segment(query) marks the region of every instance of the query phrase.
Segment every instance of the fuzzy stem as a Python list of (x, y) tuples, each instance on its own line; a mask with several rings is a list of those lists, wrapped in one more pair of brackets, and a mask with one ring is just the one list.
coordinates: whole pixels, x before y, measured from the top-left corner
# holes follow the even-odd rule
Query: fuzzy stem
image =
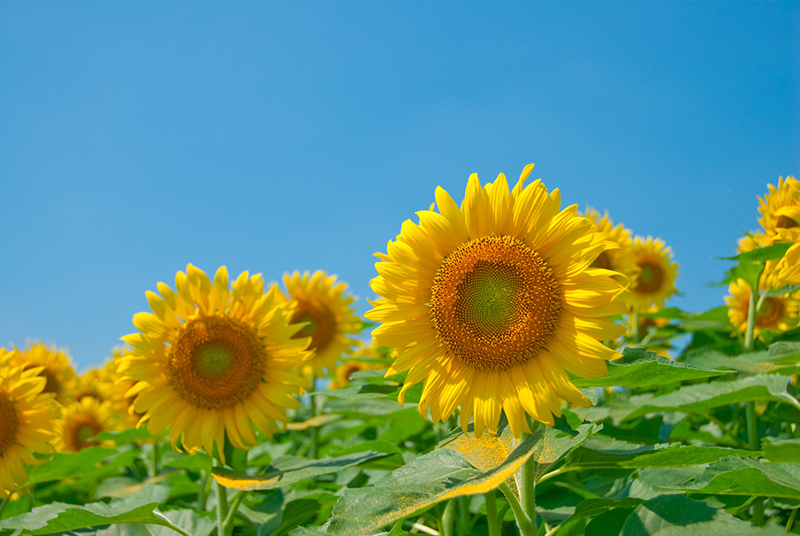
[(451, 499), (447, 504), (442, 515), (440, 530), (442, 536), (453, 536), (453, 529), (455, 517), (456, 501), (455, 499)]
[(494, 489), (485, 494), (486, 509), (487, 513), (488, 535), (491, 536), (500, 536), (502, 531), (502, 522), (498, 519), (498, 515), (496, 503), (496, 493)]
[(217, 527), (217, 536), (226, 536), (225, 529), (225, 523), (228, 512), (227, 489), (215, 480), (215, 487), (217, 502), (217, 511), (216, 515)]
[(536, 533), (536, 528), (535, 526), (525, 512), (513, 492), (505, 482), (498, 487), (505, 496), (515, 516), (518, 526), (520, 530), (521, 536), (534, 536)]
[(240, 491), (236, 493), (230, 506), (224, 523), (224, 530), (226, 535), (232, 533), (233, 522), (235, 518), (238, 508), (246, 496), (248, 492), (246, 491)]
[(199, 480), (200, 484), (200, 488), (198, 492), (198, 510), (201, 512), (205, 511), (208, 493), (210, 485), (211, 473), (207, 473), (203, 471)]
[[(537, 519), (535, 507), (535, 489), (536, 483), (535, 474), (536, 462), (532, 456), (521, 466), (519, 475), (521, 506), (535, 528)], [(539, 421), (529, 420), (529, 426), (533, 434), (539, 426)], [(521, 439), (522, 442), (528, 435), (523, 433)]]
[(785, 529), (785, 532), (789, 533), (791, 530), (798, 513), (798, 509), (800, 509), (800, 508), (795, 508), (790, 515), (790, 516)]

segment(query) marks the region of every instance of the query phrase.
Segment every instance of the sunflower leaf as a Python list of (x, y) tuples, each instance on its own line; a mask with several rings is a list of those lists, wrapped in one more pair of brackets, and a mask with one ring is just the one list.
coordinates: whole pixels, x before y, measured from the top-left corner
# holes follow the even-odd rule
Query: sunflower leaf
[(157, 506), (169, 497), (169, 485), (158, 484), (147, 487), (141, 491), (125, 499), (107, 504), (99, 502), (79, 506), (60, 503), (53, 503), (33, 509), (30, 513), (20, 515), (0, 522), (0, 529), (22, 530), (21, 534), (34, 535), (60, 533), (104, 525), (126, 523), (138, 523), (164, 525), (170, 522), (154, 512)]
[(598, 422), (611, 417), (616, 422), (634, 419), (651, 413), (666, 412), (679, 412), (704, 415), (708, 409), (735, 403), (755, 401), (768, 402), (779, 402), (800, 409), (800, 404), (787, 390), (789, 380), (786, 376), (772, 375), (760, 375), (734, 381), (705, 383), (685, 386), (662, 396), (656, 396), (651, 393), (632, 396), (628, 398), (619, 397), (610, 405), (606, 407), (573, 408), (574, 412), (586, 420)]
[[(353, 536), (372, 533), (382, 527), (449, 498), (485, 492), (495, 488), (509, 478), (526, 461), (532, 457), (536, 460), (539, 474), (582, 443), (598, 428), (594, 425), (582, 425), (574, 435), (547, 427), (540, 427), (530, 436), (516, 446), (505, 459), (491, 469), (484, 471), (471, 464), (460, 452), (450, 447), (442, 448), (416, 458), (370, 487), (344, 490), (341, 498), (334, 508), (327, 533), (339, 536)], [(488, 468), (495, 463), (486, 463)]]
[(622, 527), (621, 536), (665, 536), (675, 534), (690, 534), (700, 536), (730, 534), (745, 536), (776, 536), (784, 534), (784, 529), (775, 525), (756, 527), (725, 512), (708, 506), (705, 502), (695, 501), (684, 496), (674, 494), (656, 497), (647, 501), (635, 508)]
[(345, 455), (335, 458), (323, 458), (314, 460), (293, 456), (281, 456), (273, 460), (266, 474), (254, 476), (221, 468), (215, 468), (212, 473), (216, 481), (227, 488), (243, 490), (267, 490), (282, 487), (298, 481), (316, 476), (333, 473), (374, 459), (386, 457), (385, 453), (368, 451)]
[(573, 383), (577, 388), (626, 386), (631, 387), (645, 387), (658, 386), (674, 382), (711, 377), (730, 374), (731, 370), (719, 370), (702, 368), (679, 362), (675, 362), (657, 354), (641, 348), (626, 348), (623, 352), (623, 358), (608, 363), (608, 375), (600, 378), (588, 379), (574, 378)]

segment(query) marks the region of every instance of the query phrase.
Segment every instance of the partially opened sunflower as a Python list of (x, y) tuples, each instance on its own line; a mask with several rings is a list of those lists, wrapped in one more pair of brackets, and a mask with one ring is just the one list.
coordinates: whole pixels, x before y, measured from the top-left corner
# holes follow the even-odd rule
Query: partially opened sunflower
[(245, 271), (230, 286), (226, 267), (220, 267), (212, 282), (204, 272), (189, 263), (185, 274), (179, 271), (176, 276), (176, 292), (164, 283), (158, 285), (161, 296), (149, 291), (147, 297), (153, 312), (134, 315), (134, 324), (141, 332), (122, 337), (134, 350), (123, 358), (123, 379), (136, 382), (126, 396), (136, 396), (133, 406), (154, 434), (169, 428), (173, 448), (180, 439), (184, 448), (192, 452), (202, 446), (210, 454), (214, 452), (214, 444), (223, 462), (225, 438), (236, 448), (245, 449), (257, 443), (253, 423), (268, 437), (278, 430), (276, 421), (286, 421), (285, 408), (300, 408), (296, 395), (302, 394), (305, 381), (289, 370), (302, 366), (312, 355), (306, 350), (311, 339), (294, 337), (302, 326), (289, 324), (296, 309), (296, 302), (283, 300), (276, 286), (265, 293), (261, 274), (251, 276)]
[(435, 421), (446, 419), (459, 407), (462, 428), (466, 430), (472, 416), (478, 437), (486, 429), (495, 433), (503, 411), (515, 436), (530, 430), (524, 413), (546, 424), (554, 424), (553, 414), (560, 415), (561, 399), (582, 405), (590, 403), (570, 381), (566, 371), (582, 377), (598, 377), (607, 374), (605, 361), (620, 355), (598, 341), (621, 337), (626, 328), (615, 324), (608, 316), (626, 312), (621, 285), (612, 278), (619, 273), (590, 266), (606, 248), (615, 246), (585, 218), (577, 216), (577, 205), (560, 210), (560, 191), (549, 192), (539, 180), (524, 186), (533, 166), (528, 165), (512, 191), (504, 175), (482, 187), (476, 174), (470, 177), (461, 208), (441, 186), (435, 190), (436, 208), (416, 212), (421, 222), (404, 221), (399, 237), (388, 243), (387, 254), (378, 253), (377, 276), (370, 285), (380, 297), (366, 317), (383, 324), (373, 331), (375, 341), (400, 351), (386, 375), (409, 371), (400, 395), (401, 404), (407, 388), (423, 380), (419, 411)]

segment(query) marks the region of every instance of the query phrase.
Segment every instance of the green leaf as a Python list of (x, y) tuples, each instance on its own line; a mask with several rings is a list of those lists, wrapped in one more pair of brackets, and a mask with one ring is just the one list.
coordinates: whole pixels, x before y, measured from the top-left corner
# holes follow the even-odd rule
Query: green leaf
[[(768, 352), (747, 353), (732, 357), (716, 350), (710, 349), (690, 353), (684, 357), (684, 362), (695, 366), (720, 369), (727, 368), (750, 375), (776, 373), (784, 375), (792, 375), (800, 370), (796, 360), (790, 359), (778, 359), (775, 354)], [(779, 344), (792, 344), (790, 343), (775, 343)]]
[(704, 415), (707, 409), (730, 404), (753, 401), (771, 401), (784, 403), (800, 409), (800, 403), (787, 392), (788, 379), (784, 376), (768, 375), (761, 375), (739, 380), (726, 382), (723, 381), (685, 386), (668, 394), (656, 397), (652, 394), (635, 395), (628, 398), (619, 397), (608, 407), (573, 408), (574, 412), (586, 420), (597, 422), (610, 417), (617, 422), (629, 420), (652, 413), (677, 411)]
[(765, 262), (771, 260), (780, 260), (794, 243), (791, 242), (780, 242), (773, 245), (764, 247), (758, 247), (750, 251), (741, 253), (732, 257), (720, 257), (720, 259), (742, 262)]
[(29, 513), (12, 518), (0, 521), (0, 529), (21, 529), (23, 534), (37, 535), (57, 533), (117, 523), (139, 523), (163, 525), (165, 521), (153, 512), (160, 503), (166, 500), (169, 494), (168, 486), (154, 485), (146, 488), (140, 492), (125, 499), (107, 504), (100, 502), (79, 506), (57, 503), (35, 508)]
[(637, 507), (627, 519), (621, 531), (621, 536), (671, 536), (679, 534), (690, 534), (694, 536), (723, 536), (727, 535), (746, 536), (785, 536), (783, 528), (772, 525), (761, 527), (756, 527), (723, 511), (712, 508), (705, 503), (693, 500), (681, 495), (665, 495), (649, 500)]
[(608, 375), (600, 378), (592, 379), (573, 379), (573, 384), (577, 387), (612, 387), (617, 386), (640, 387), (649, 387), (662, 385), (667, 383), (718, 376), (728, 374), (730, 371), (705, 369), (679, 362), (675, 362), (657, 354), (640, 348), (625, 348), (622, 358), (608, 363)]
[[(132, 428), (122, 431), (103, 431), (93, 438), (97, 441), (112, 441), (117, 445), (127, 444), (152, 438), (154, 436), (146, 426), (141, 428)], [(156, 435), (165, 437), (166, 433)]]
[(763, 454), (766, 459), (772, 462), (800, 462), (800, 438), (781, 439), (768, 437), (763, 439), (762, 448)]
[(347, 455), (336, 458), (325, 458), (314, 460), (292, 456), (282, 456), (273, 460), (266, 474), (253, 476), (228, 470), (223, 468), (214, 468), (213, 475), (216, 481), (225, 487), (242, 490), (268, 490), (288, 485), (298, 481), (316, 476), (338, 472), (343, 469), (386, 456), (386, 454), (368, 451), (366, 452)]
[(88, 468), (93, 468), (119, 451), (112, 449), (96, 446), (83, 449), (76, 453), (60, 453), (54, 454), (51, 460), (44, 465), (32, 467), (28, 473), (29, 477), (25, 487), (40, 483), (67, 479), (85, 475)]
[(585, 531), (585, 536), (619, 536), (621, 530), (628, 519), (630, 514), (634, 512), (635, 508), (617, 508), (617, 509), (606, 511), (599, 515), (587, 524)]
[(469, 463), (465, 457), (452, 448), (443, 448), (416, 458), (379, 481), (372, 487), (343, 490), (341, 498), (334, 508), (327, 533), (339, 536), (353, 536), (373, 533), (378, 529), (441, 501), (460, 496), (487, 492), (504, 482), (526, 461), (533, 456), (537, 463), (537, 469), (542, 471), (585, 440), (597, 427), (584, 424), (574, 436), (551, 428), (541, 427), (517, 446), (499, 465), (488, 471), (482, 471)]
[(676, 444), (670, 445), (638, 445), (595, 435), (574, 452), (569, 465), (588, 469), (611, 468), (625, 468), (636, 469), (678, 467), (711, 463), (730, 456), (751, 457), (758, 457), (761, 452), (726, 448)]
[[(202, 517), (192, 510), (170, 510), (160, 514), (165, 517), (174, 525), (180, 528), (192, 536), (207, 536), (213, 531), (216, 525), (215, 521), (208, 517)], [(177, 533), (169, 527), (164, 525), (148, 525), (148, 529), (153, 536), (176, 536)]]
[(193, 469), (199, 471), (211, 472), (213, 465), (213, 460), (211, 456), (203, 452), (199, 452), (194, 454), (185, 454), (174, 452), (169, 452), (164, 455), (162, 459), (162, 464), (167, 467), (182, 469)]
[(756, 459), (746, 459), (735, 457), (729, 457), (705, 466), (696, 466), (666, 469), (645, 469), (640, 471), (640, 479), (658, 491), (677, 491), (724, 495), (762, 496), (795, 499), (800, 499), (800, 464), (792, 463), (771, 463)]
[(800, 285), (788, 285), (778, 289), (770, 290), (767, 294), (768, 297), (779, 297), (788, 294), (793, 294), (799, 290), (800, 290)]
[(385, 470), (390, 471), (396, 469), (404, 464), (401, 449), (396, 445), (387, 441), (379, 440), (366, 441), (345, 449), (329, 452), (330, 455), (337, 458), (344, 455), (364, 452), (369, 451), (386, 454), (386, 457), (368, 461), (359, 465), (364, 469)]

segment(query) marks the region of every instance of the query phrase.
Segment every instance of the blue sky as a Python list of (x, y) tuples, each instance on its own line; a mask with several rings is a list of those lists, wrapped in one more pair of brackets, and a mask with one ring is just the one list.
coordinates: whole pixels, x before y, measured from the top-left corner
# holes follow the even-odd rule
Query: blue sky
[(796, 2), (180, 2), (0, 2), (0, 234), (4, 255), (0, 268), (0, 346), (40, 339), (68, 347), (79, 368), (101, 363), (121, 336), (133, 331), (132, 314), (148, 309), (144, 293), (192, 263), (211, 273), (224, 263), (234, 275), (246, 269), (277, 281), (285, 271), (325, 269), (349, 283), (364, 312), (377, 251), (399, 232), (401, 222), (430, 205), (437, 184), (461, 199), (470, 172), (490, 181), (501, 171), (514, 178), (529, 161), (549, 188), (561, 188), (563, 203), (606, 209), (638, 234), (659, 236), (672, 246), (681, 269), (675, 306), (698, 311), (721, 304), (725, 290), (704, 285), (720, 278), (727, 264), (711, 257), (730, 254), (743, 229), (757, 228), (757, 199), (779, 176), (800, 174), (800, 3)]

